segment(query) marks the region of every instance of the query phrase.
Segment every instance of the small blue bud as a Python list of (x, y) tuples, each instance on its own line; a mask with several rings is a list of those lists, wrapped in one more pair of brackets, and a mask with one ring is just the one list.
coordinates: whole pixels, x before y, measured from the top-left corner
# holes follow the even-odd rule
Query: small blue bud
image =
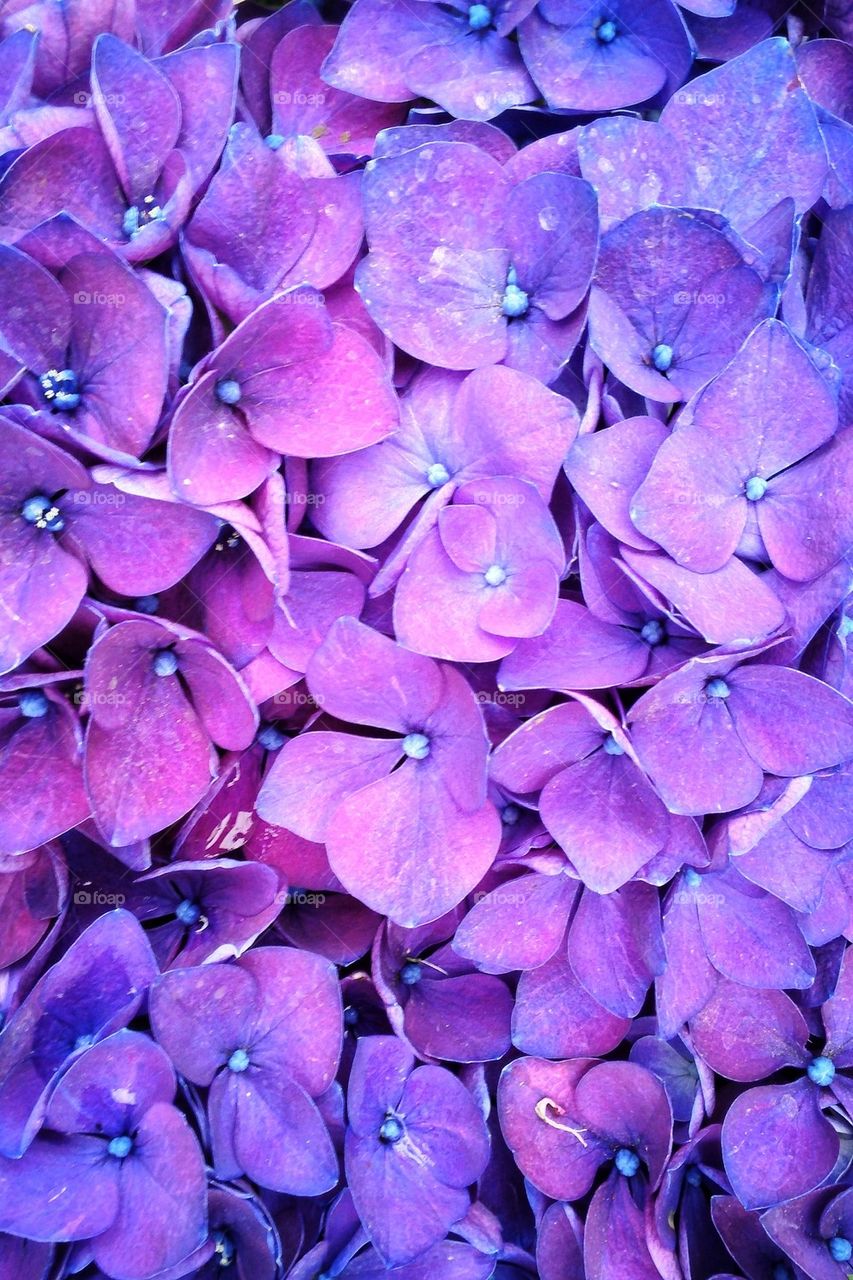
[(198, 905), (189, 899), (185, 899), (178, 904), (175, 911), (175, 915), (178, 921), (186, 927), (190, 927), (197, 923), (201, 915), (201, 911)]
[(27, 718), (38, 719), (43, 717), (47, 714), (49, 707), (49, 701), (41, 689), (35, 690), (26, 690), (19, 695), (18, 706), (22, 715)]
[(240, 383), (234, 379), (222, 379), (216, 383), (215, 390), (216, 397), (221, 403), (232, 407), (238, 404), (242, 397), (242, 392)]
[(640, 1166), (640, 1160), (637, 1154), (628, 1148), (623, 1147), (616, 1152), (615, 1159), (615, 1165), (620, 1174), (629, 1178), (636, 1174)]
[(379, 1135), (381, 1141), (388, 1144), (394, 1144), (400, 1141), (404, 1133), (404, 1129), (400, 1120), (393, 1116), (388, 1116), (383, 1122), (380, 1128)]
[(832, 1082), (836, 1072), (835, 1065), (829, 1057), (821, 1055), (814, 1057), (808, 1066), (807, 1071), (808, 1078), (815, 1084), (821, 1087), (828, 1087)]
[(706, 687), (707, 696), (713, 699), (720, 700), (727, 699), (730, 695), (731, 690), (726, 681), (719, 677), (715, 677), (710, 680)]
[(178, 658), (172, 650), (164, 649), (155, 653), (153, 661), (153, 667), (155, 674), (161, 677), (166, 677), (174, 675), (177, 671), (179, 666)]
[(429, 755), (430, 749), (430, 740), (422, 733), (415, 732), (407, 735), (402, 742), (402, 749), (405, 755), (413, 759), (420, 760), (424, 759)]
[(766, 493), (767, 483), (762, 477), (756, 475), (751, 477), (746, 481), (744, 493), (748, 500), (752, 502), (756, 502), (762, 499)]
[(843, 1236), (835, 1236), (828, 1243), (829, 1252), (834, 1261), (841, 1263), (849, 1262), (853, 1255), (853, 1244)]
[(250, 1064), (249, 1056), (245, 1049), (239, 1048), (229, 1056), (227, 1065), (229, 1070), (236, 1073), (241, 1073), (247, 1070)]
[(133, 1141), (128, 1135), (122, 1135), (113, 1138), (108, 1144), (107, 1150), (110, 1155), (118, 1159), (124, 1159), (129, 1155), (133, 1147)]
[(656, 345), (652, 352), (652, 361), (656, 370), (662, 373), (666, 373), (672, 365), (674, 353), (672, 347), (667, 344), (662, 343)]
[(490, 9), (487, 5), (480, 3), (476, 3), (469, 6), (468, 17), (468, 22), (471, 30), (483, 30), (489, 27), (492, 22), (492, 13)]
[(420, 982), (422, 976), (422, 969), (420, 965), (412, 960), (404, 964), (399, 972), (400, 981), (407, 986), (413, 986)]

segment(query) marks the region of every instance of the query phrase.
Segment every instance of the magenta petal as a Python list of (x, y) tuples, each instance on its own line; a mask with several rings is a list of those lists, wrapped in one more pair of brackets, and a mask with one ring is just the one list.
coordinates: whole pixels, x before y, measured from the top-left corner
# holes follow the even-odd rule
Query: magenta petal
[(596, 256), (598, 223), (596, 193), (588, 183), (565, 174), (544, 173), (530, 177), (513, 188), (508, 197), (505, 226), (507, 246), (521, 286), (534, 297), (536, 305), (551, 320), (562, 320), (578, 307), (589, 288)]
[(761, 1080), (786, 1066), (801, 1065), (805, 1058), (805, 1046), (809, 1033), (803, 1016), (787, 995), (780, 991), (748, 989), (734, 982), (720, 981), (712, 998), (691, 1022), (691, 1038), (696, 1050), (713, 1070), (729, 1079), (744, 1081)]
[(651, 982), (665, 967), (665, 958), (660, 926), (659, 905), (656, 891), (648, 885), (634, 881), (611, 894), (599, 895), (586, 890), (583, 895), (569, 932), (569, 959), (577, 977), (588, 992), (609, 1011), (620, 1017), (635, 1017), (641, 1008)]
[[(76, 715), (65, 703), (50, 699), (46, 716), (32, 719), (16, 715), (0, 725), (0, 810), (3, 814), (0, 830), (0, 851), (17, 853), (37, 846), (86, 820), (89, 815), (89, 807), (83, 783), (81, 737)], [(19, 804), (23, 787), (28, 798), (27, 805)]]
[(108, 1227), (118, 1212), (120, 1198), (117, 1173), (105, 1164), (103, 1139), (87, 1135), (61, 1137), (45, 1134), (35, 1140), (23, 1157), (15, 1161), (0, 1156), (0, 1230), (9, 1230), (36, 1240), (67, 1240), (87, 1239)]
[(747, 476), (742, 474), (735, 459), (702, 428), (686, 427), (673, 433), (661, 446), (643, 483), (634, 495), (630, 505), (630, 517), (640, 530), (672, 555), (681, 564), (700, 573), (722, 568), (737, 547), (746, 522), (747, 504), (743, 491)]
[(629, 1270), (633, 1280), (656, 1280), (661, 1274), (651, 1257), (643, 1213), (632, 1196), (628, 1180), (622, 1176), (612, 1175), (597, 1191), (589, 1207), (584, 1242), (584, 1256), (587, 1280), (617, 1280)]
[(435, 919), (459, 903), (474, 888), (491, 865), (500, 841), (500, 820), (494, 807), (488, 800), (481, 808), (465, 813), (458, 807), (441, 778), (419, 768), (419, 762), (407, 761), (398, 771), (357, 791), (338, 806), (326, 837), (330, 864), (348, 891), (375, 910), (407, 928)]
[(291, 830), (308, 840), (323, 841), (339, 805), (347, 796), (388, 775), (401, 755), (399, 742), (385, 739), (361, 738), (338, 733), (316, 732), (302, 735), (284, 746), (269, 771), (257, 799), (256, 811), (263, 820)]
[(655, 544), (637, 530), (629, 514), (631, 498), (646, 477), (655, 455), (669, 435), (663, 424), (654, 418), (636, 417), (615, 424), (606, 431), (578, 437), (566, 459), (566, 472), (572, 484), (590, 510), (613, 536), (633, 547), (648, 549)]
[(597, 1170), (609, 1154), (585, 1129), (576, 1104), (576, 1089), (586, 1070), (592, 1065), (588, 1059), (553, 1062), (524, 1057), (511, 1063), (503, 1070), (498, 1089), (498, 1111), (503, 1135), (524, 1175), (543, 1193), (555, 1199), (576, 1199), (585, 1194), (592, 1184)]
[(763, 778), (762, 770), (743, 745), (731, 712), (723, 699), (709, 698), (704, 691), (705, 681), (700, 674), (683, 670), (667, 677), (635, 704), (630, 717), (631, 737), (640, 761), (671, 813), (702, 814), (736, 809), (752, 800), (759, 792)]
[(786, 776), (810, 773), (842, 763), (853, 755), (853, 708), (836, 691), (805, 673), (768, 665), (743, 665), (733, 674), (731, 706), (738, 734), (752, 756), (766, 771)]
[[(764, 1086), (750, 1090), (735, 1099), (723, 1123), (722, 1140), (725, 1167), (733, 1189), (744, 1206), (749, 1209), (766, 1207), (806, 1194), (820, 1184), (832, 1170), (839, 1153), (839, 1141), (836, 1132), (820, 1111), (817, 1089), (809, 1080), (801, 1079), (792, 1084)], [(786, 1160), (778, 1160), (780, 1150), (786, 1153)]]
[(553, 956), (560, 944), (577, 889), (576, 884), (565, 875), (550, 876), (534, 873), (506, 882), (478, 898), (457, 929), (453, 944), (455, 951), (489, 972), (508, 972), (514, 969), (536, 970)]
[[(97, 821), (111, 843), (119, 847), (157, 832), (188, 812), (201, 797), (214, 774), (215, 753), (199, 719), (180, 692), (171, 690), (155, 675), (149, 680), (143, 725), (134, 722), (113, 730), (102, 727), (93, 717), (86, 736), (86, 785)], [(158, 770), (156, 788), (148, 771), (157, 756), (174, 760), (174, 766), (164, 773)]]
[(158, 978), (151, 988), (150, 1009), (153, 1031), (180, 1073), (197, 1084), (208, 1085), (240, 1040), (247, 1010), (257, 998), (256, 985), (250, 975), (237, 965), (175, 969)]
[(564, 953), (561, 949), (545, 963), (522, 973), (518, 986), (512, 1028), (513, 1044), (526, 1054), (555, 1058), (604, 1055), (620, 1044), (631, 1023), (609, 1012), (581, 986)]
[(786, 612), (781, 601), (765, 580), (733, 555), (719, 570), (707, 573), (696, 573), (661, 555), (653, 555), (624, 548), (622, 554), (625, 563), (651, 586), (658, 590), (709, 643), (743, 646), (763, 639), (779, 629), (786, 620)]
[(215, 398), (215, 387), (219, 379), (215, 370), (203, 375), (176, 407), (169, 436), (168, 451), (169, 473), (176, 496), (200, 505), (221, 502), (242, 497), (256, 489), (276, 467), (276, 455), (252, 438), (242, 424), (236, 423), (234, 412)]
[[(169, 1104), (155, 1103), (140, 1120), (135, 1137), (132, 1157), (122, 1165), (119, 1177), (119, 1209), (110, 1227), (93, 1241), (93, 1253), (97, 1263), (118, 1280), (141, 1280), (180, 1261), (206, 1239), (207, 1213), (205, 1164), (198, 1142), (185, 1117)], [(161, 1228), (156, 1232), (150, 1230), (152, 1213), (156, 1215)]]
[(228, 1091), (230, 1105), (234, 1107), (233, 1149), (240, 1167), (261, 1186), (287, 1193), (306, 1196), (323, 1194), (333, 1188), (338, 1179), (338, 1163), (326, 1125), (316, 1105), (301, 1086), (285, 1073), (250, 1070), (243, 1075), (225, 1072), (228, 1078), (219, 1086)]
[(630, 628), (602, 621), (585, 606), (574, 601), (562, 599), (558, 602), (553, 619), (542, 635), (521, 641), (500, 666), (499, 683), (502, 689), (554, 688), (568, 690), (594, 689), (627, 683), (644, 674), (648, 663), (648, 648)]
[(625, 884), (666, 842), (669, 820), (666, 808), (628, 755), (611, 755), (602, 748), (550, 780), (541, 794), (540, 809), (543, 822), (572, 862), (586, 886), (597, 893), (610, 893)]
[(179, 101), (167, 78), (135, 50), (110, 34), (105, 32), (94, 44), (92, 66), (93, 106), (129, 204), (150, 194), (179, 135), (181, 113)]

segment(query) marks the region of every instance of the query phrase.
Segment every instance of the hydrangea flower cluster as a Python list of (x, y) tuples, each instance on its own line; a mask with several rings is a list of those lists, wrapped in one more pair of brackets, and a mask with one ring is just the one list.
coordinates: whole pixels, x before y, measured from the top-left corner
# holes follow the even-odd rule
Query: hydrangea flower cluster
[(845, 1280), (853, 1269), (853, 18), (844, 0), (494, 0), (291, 0), (279, 7), (227, 0), (4, 0), (0, 24), (0, 1280)]

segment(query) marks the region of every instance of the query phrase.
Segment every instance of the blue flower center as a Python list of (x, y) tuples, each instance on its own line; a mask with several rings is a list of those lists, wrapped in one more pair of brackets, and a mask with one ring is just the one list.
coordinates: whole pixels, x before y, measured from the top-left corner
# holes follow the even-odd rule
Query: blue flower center
[(667, 344), (661, 343), (655, 346), (652, 352), (652, 361), (655, 369), (661, 373), (666, 373), (672, 364), (674, 354), (672, 347)]
[(605, 753), (614, 756), (619, 756), (625, 753), (623, 748), (618, 742), (611, 732), (604, 741), (603, 746)]
[(359, 1012), (354, 1006), (347, 1006), (344, 1010), (343, 1016), (345, 1026), (352, 1028), (358, 1024), (359, 1020)]
[(640, 634), (642, 639), (652, 647), (660, 645), (666, 639), (666, 633), (663, 625), (658, 619), (652, 619), (645, 623), (642, 628)]
[(834, 1063), (829, 1057), (821, 1055), (813, 1058), (807, 1069), (808, 1078), (815, 1084), (821, 1087), (827, 1087), (832, 1083), (836, 1070)]
[(853, 1245), (849, 1240), (842, 1236), (838, 1235), (828, 1241), (828, 1246), (829, 1252), (833, 1260), (840, 1263), (848, 1262), (853, 1256)]
[(774, 1267), (772, 1275), (772, 1280), (794, 1280), (793, 1274), (788, 1265), (783, 1262), (779, 1262)]
[(430, 741), (423, 733), (416, 732), (406, 735), (402, 742), (402, 749), (406, 756), (413, 759), (420, 760), (424, 759), (430, 754)]
[(239, 1047), (229, 1057), (227, 1065), (229, 1070), (236, 1073), (241, 1073), (247, 1070), (250, 1064), (249, 1056), (245, 1049)]
[(685, 1177), (689, 1185), (693, 1187), (700, 1187), (702, 1180), (701, 1171), (695, 1166), (690, 1165), (687, 1170)]
[(215, 1230), (212, 1235), (214, 1246), (214, 1252), (219, 1266), (223, 1268), (232, 1266), (236, 1256), (236, 1249), (233, 1241), (227, 1233), (221, 1230)]
[(596, 29), (596, 37), (599, 42), (603, 44), (609, 44), (617, 37), (617, 27), (615, 22), (611, 20), (605, 20), (600, 23)]
[(409, 961), (404, 964), (399, 972), (400, 981), (407, 986), (413, 986), (420, 982), (422, 975), (422, 968), (417, 962)]
[(490, 565), (483, 575), (486, 583), (490, 587), (496, 587), (500, 586), (506, 581), (507, 575), (506, 570), (501, 566), (497, 564)]
[(635, 1152), (628, 1148), (623, 1147), (616, 1152), (615, 1159), (615, 1165), (620, 1174), (629, 1178), (636, 1174), (640, 1166), (640, 1160), (638, 1156)]
[(693, 868), (689, 867), (684, 872), (684, 881), (688, 888), (695, 890), (701, 885), (701, 877)]
[(145, 595), (137, 598), (134, 603), (134, 607), (137, 612), (152, 615), (156, 613), (160, 603), (158, 595)]
[(502, 300), (501, 307), (503, 315), (509, 319), (519, 318), (525, 315), (530, 307), (528, 293), (518, 286), (516, 269), (510, 266), (507, 275), (507, 280)]
[(516, 824), (520, 817), (520, 809), (515, 805), (510, 803), (504, 806), (501, 812), (501, 820), (504, 825), (508, 826), (512, 826)]
[(401, 1121), (393, 1115), (390, 1115), (385, 1118), (380, 1128), (379, 1133), (380, 1140), (384, 1143), (389, 1144), (394, 1144), (400, 1141), (404, 1134), (404, 1127)]
[(178, 921), (186, 927), (190, 927), (197, 923), (201, 915), (201, 911), (198, 904), (189, 899), (184, 899), (178, 905), (175, 911), (175, 915)]
[(483, 30), (489, 27), (492, 22), (492, 14), (491, 9), (487, 5), (480, 3), (475, 3), (470, 6), (468, 12), (468, 20), (469, 28), (476, 31)]
[(236, 379), (230, 378), (218, 380), (215, 386), (215, 394), (217, 399), (223, 404), (229, 406), (234, 406), (238, 404), (242, 397), (242, 391), (240, 383)]
[(123, 217), (122, 228), (127, 239), (131, 239), (145, 227), (154, 222), (163, 220), (165, 214), (154, 195), (149, 194), (143, 198), (141, 204), (128, 207)]
[(258, 743), (267, 751), (275, 751), (281, 748), (286, 740), (285, 735), (273, 724), (266, 724), (260, 731), (257, 736)]
[(729, 697), (731, 691), (729, 686), (723, 678), (715, 677), (710, 680), (706, 687), (706, 693), (709, 698), (716, 700), (724, 700)]
[(120, 1135), (112, 1139), (108, 1144), (107, 1150), (110, 1155), (118, 1159), (124, 1159), (129, 1155), (133, 1147), (133, 1140), (127, 1135)]
[(39, 381), (43, 398), (51, 408), (65, 412), (71, 412), (79, 406), (81, 399), (76, 374), (70, 369), (57, 370), (52, 368), (39, 377)]
[(23, 504), (21, 510), (21, 515), (25, 521), (40, 530), (46, 530), (52, 533), (58, 533), (63, 531), (65, 523), (60, 510), (51, 499), (42, 494), (28, 498)]
[(448, 469), (441, 463), (434, 463), (429, 466), (426, 474), (427, 482), (434, 488), (439, 488), (449, 481), (450, 475)]
[(156, 675), (160, 677), (166, 677), (174, 675), (177, 671), (179, 666), (178, 659), (174, 652), (168, 648), (155, 653), (153, 660), (153, 669)]
[(49, 709), (49, 702), (42, 690), (26, 690), (19, 695), (18, 706), (23, 717), (36, 719), (44, 717)]
[(264, 140), (267, 147), (273, 151), (277, 151), (284, 145), (285, 137), (279, 134), (269, 134)]
[(530, 303), (529, 296), (516, 284), (507, 284), (501, 303), (501, 310), (508, 320), (517, 320), (521, 316), (528, 314)]
[(747, 499), (752, 502), (756, 502), (762, 499), (766, 493), (767, 483), (762, 477), (755, 475), (747, 479), (744, 492)]

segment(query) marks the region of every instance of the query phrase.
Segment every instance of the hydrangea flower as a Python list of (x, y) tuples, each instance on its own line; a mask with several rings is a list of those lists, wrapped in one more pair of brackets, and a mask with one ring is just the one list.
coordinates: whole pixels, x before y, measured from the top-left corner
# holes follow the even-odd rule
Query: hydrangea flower
[(251, 6), (211, 0), (6, 0), (0, 15), (0, 969), (0, 1280), (332, 1280), (736, 1280), (833, 1280), (853, 1267), (850, 1195), (853, 812), (850, 219), (852, 22), (841, 0), (787, 9), (783, 0), (493, 0), (379, 0)]
[[(172, 1105), (177, 1081), (166, 1054), (143, 1035), (123, 1029), (88, 1049), (68, 1070), (50, 1097), (42, 1130), (18, 1161), (0, 1155), (0, 1186), (3, 1190), (0, 1220), (4, 1229), (39, 1240), (91, 1240), (92, 1258), (118, 1280), (140, 1280), (179, 1262), (204, 1239), (207, 1217), (206, 1181), (202, 1153), (185, 1117)], [(157, 1209), (160, 1230), (151, 1232), (151, 1212)]]
[(472, 890), (493, 861), (500, 838), (500, 819), (486, 795), (487, 744), (481, 711), (469, 687), (454, 669), (408, 651), (351, 618), (336, 621), (309, 665), (306, 681), (322, 711), (346, 722), (376, 727), (393, 736), (362, 737), (324, 729), (292, 740), (281, 749), (258, 796), (257, 811), (264, 820), (287, 827), (305, 838), (326, 842), (332, 869), (347, 889), (373, 909), (408, 927), (439, 917)]
[[(736, 550), (750, 558), (767, 558), (789, 580), (813, 579), (833, 566), (853, 540), (853, 528), (845, 527), (845, 506), (838, 493), (847, 486), (849, 442), (845, 433), (833, 441), (837, 415), (832, 391), (822, 373), (781, 323), (769, 320), (755, 329), (727, 369), (704, 390), (688, 412), (688, 421), (662, 443), (646, 477), (631, 500), (630, 515), (639, 530), (659, 543), (680, 563), (701, 573), (721, 569)], [(800, 513), (808, 502), (810, 515), (806, 528)]]
[(178, 969), (156, 980), (151, 993), (151, 1015), (155, 1035), (183, 1076), (210, 1089), (208, 1105), (215, 1166), (218, 1177), (232, 1179), (245, 1173), (260, 1185), (295, 1195), (316, 1195), (331, 1189), (338, 1179), (337, 1159), (323, 1116), (316, 1102), (332, 1084), (340, 1053), (342, 1025), (340, 995), (333, 965), (317, 956), (287, 948), (256, 948), (233, 965)]
[(566, 174), (540, 173), (516, 183), (494, 158), (467, 142), (439, 142), (371, 161), (365, 172), (365, 225), (371, 253), (356, 272), (356, 285), (370, 314), (390, 337), (412, 355), (442, 367), (465, 370), (502, 362), (551, 382), (574, 351), (580, 332), (576, 314), (587, 293), (596, 258), (598, 234), (596, 195), (589, 185)]
[(629, 388), (651, 399), (667, 403), (688, 399), (726, 365), (758, 322), (773, 312), (776, 291), (743, 256), (747, 251), (717, 218), (684, 210), (652, 208), (632, 215), (602, 236), (602, 241), (590, 303), (590, 343), (598, 355)]
[(590, 6), (575, 0), (541, 0), (519, 26), (519, 43), (526, 67), (551, 107), (582, 111), (618, 108), (653, 99), (665, 86), (673, 90), (684, 80), (692, 61), (692, 45), (677, 6), (665, 0), (642, 4), (634, 0), (615, 0)]
[(537, 93), (515, 43), (508, 38), (519, 21), (533, 6), (532, 0), (503, 0), (497, 5), (455, 3), (443, 6), (431, 0), (420, 0), (414, 10), (397, 0), (355, 0), (321, 72), (329, 84), (380, 102), (405, 102), (421, 96), (431, 98), (452, 115), (463, 119), (488, 120), (505, 110), (531, 101)]
[(169, 441), (169, 469), (175, 492), (185, 500), (205, 505), (243, 497), (257, 488), (277, 466), (279, 453), (324, 453), (317, 430), (326, 433), (328, 453), (333, 456), (373, 444), (392, 432), (397, 420), (396, 400), (381, 364), (360, 334), (331, 323), (320, 296), (309, 289), (280, 294), (260, 306), (195, 370), (185, 395), (177, 401)]
[(396, 637), (408, 647), (431, 656), (460, 661), (494, 661), (513, 649), (518, 638), (544, 632), (556, 607), (559, 582), (565, 558), (560, 535), (542, 499), (533, 485), (508, 479), (471, 482), (455, 490), (452, 503), (440, 511), (435, 528), (427, 533), (409, 560), (394, 596), (394, 621)]
[(140, 1009), (148, 986), (158, 970), (153, 954), (139, 923), (126, 911), (113, 911), (101, 916), (69, 946), (60, 961), (45, 973), (6, 1026), (0, 1047), (0, 1155), (17, 1159), (28, 1146), (41, 1126), (50, 1097), (62, 1072), (93, 1044), (128, 1024)]
[[(245, 748), (253, 740), (258, 715), (237, 673), (203, 638), (168, 623), (140, 618), (124, 621), (104, 632), (90, 650), (86, 668), (86, 696), (91, 712), (86, 738), (85, 771), (87, 790), (97, 821), (112, 845), (119, 847), (146, 836), (183, 816), (201, 796), (218, 766), (213, 744), (229, 749)], [(153, 791), (152, 762), (160, 752), (176, 758), (167, 775), (158, 777)]]
[(411, 1261), (445, 1236), (449, 1228), (466, 1214), (470, 1201), (467, 1189), (482, 1174), (488, 1159), (488, 1133), (475, 1101), (458, 1079), (439, 1066), (415, 1066), (414, 1056), (394, 1037), (374, 1036), (359, 1041), (348, 1090), (348, 1126), (345, 1150), (346, 1172), (355, 1207), (368, 1236), (387, 1267)]

